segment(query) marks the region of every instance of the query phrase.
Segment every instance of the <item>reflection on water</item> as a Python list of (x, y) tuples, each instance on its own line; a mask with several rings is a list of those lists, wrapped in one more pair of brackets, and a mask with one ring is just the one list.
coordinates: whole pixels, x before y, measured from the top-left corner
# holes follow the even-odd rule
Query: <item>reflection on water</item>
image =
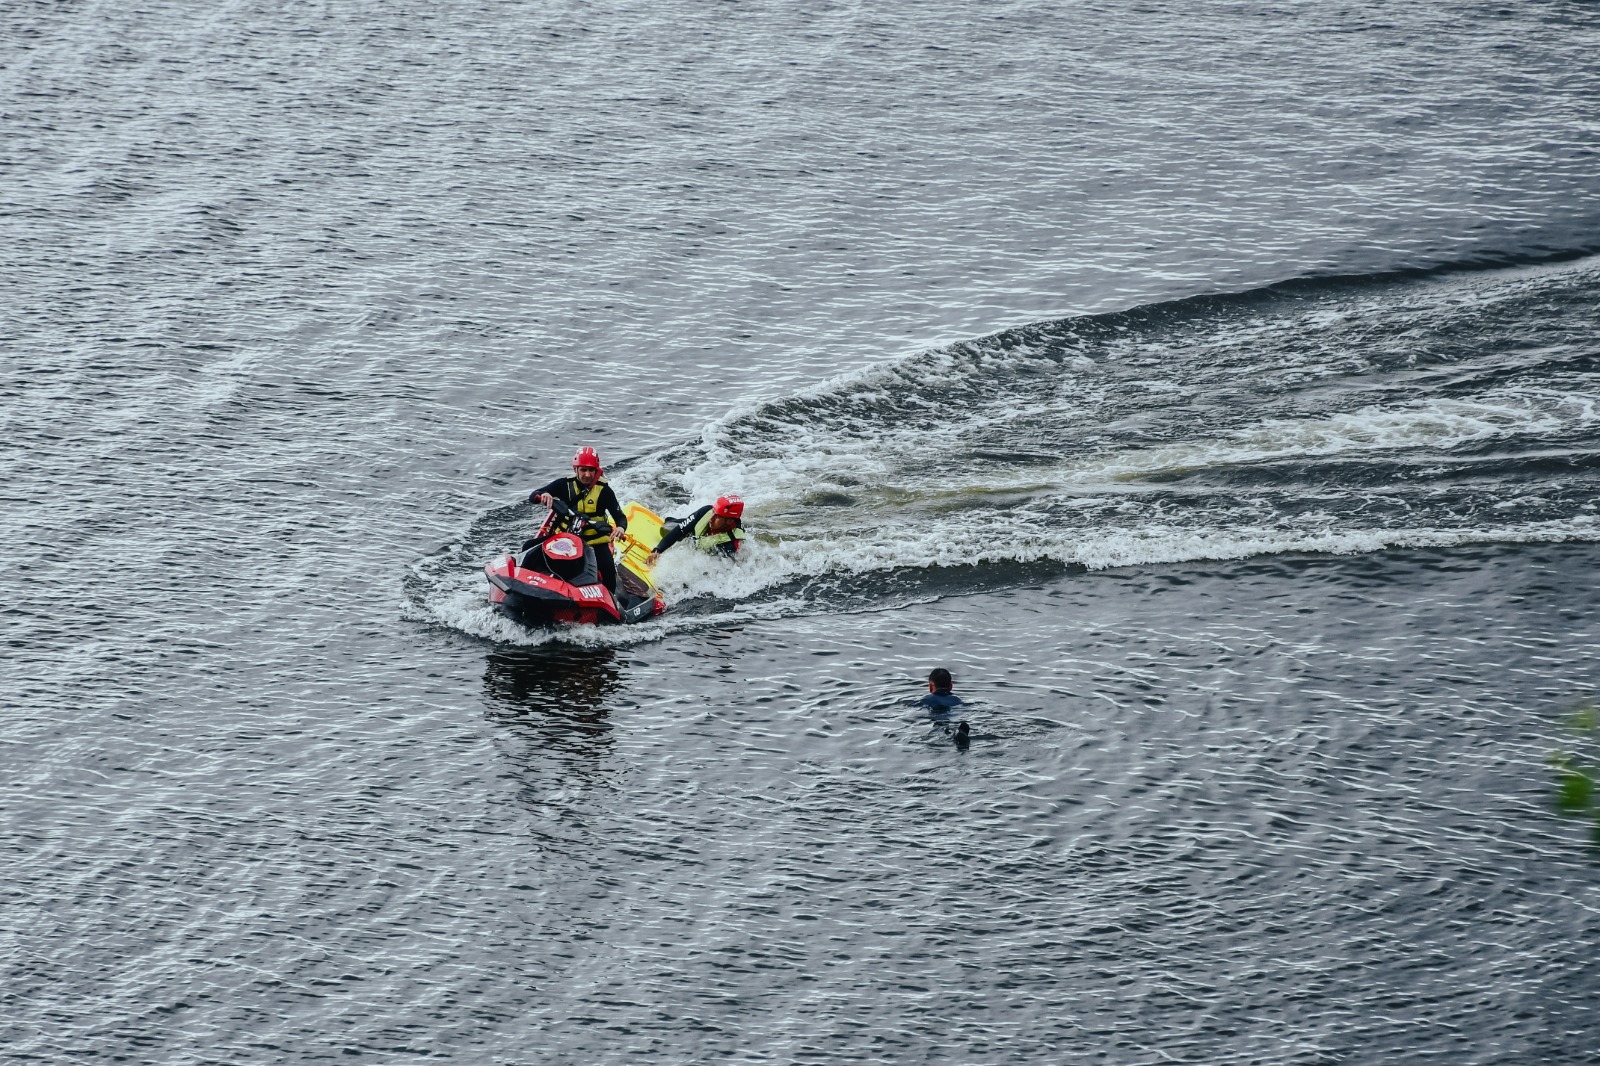
[(484, 680), (487, 716), (512, 725), (535, 747), (552, 754), (599, 758), (608, 752), (611, 745), (608, 704), (622, 685), (621, 671), (615, 660), (616, 652), (609, 648), (575, 648), (570, 646), (502, 649), (487, 656)]

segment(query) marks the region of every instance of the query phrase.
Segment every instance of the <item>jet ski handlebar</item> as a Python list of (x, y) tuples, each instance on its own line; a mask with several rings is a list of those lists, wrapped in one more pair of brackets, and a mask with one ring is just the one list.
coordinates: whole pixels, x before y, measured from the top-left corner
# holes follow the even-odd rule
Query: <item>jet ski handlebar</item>
[(551, 510), (565, 521), (568, 531), (581, 536), (586, 530), (607, 535), (612, 533), (613, 525), (599, 518), (590, 519), (576, 512), (565, 502), (556, 498), (551, 498)]

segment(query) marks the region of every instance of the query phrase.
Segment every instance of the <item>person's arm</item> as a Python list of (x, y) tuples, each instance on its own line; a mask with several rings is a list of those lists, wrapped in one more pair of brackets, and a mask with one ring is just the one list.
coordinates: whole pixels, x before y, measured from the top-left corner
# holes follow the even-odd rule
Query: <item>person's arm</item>
[(691, 534), (697, 523), (711, 509), (709, 505), (695, 511), (674, 528), (668, 532), (664, 534), (651, 554), (651, 562), (663, 552)]
[(612, 488), (608, 484), (602, 486), (597, 503), (597, 517), (603, 521), (609, 516), (611, 529), (610, 537), (613, 544), (624, 538), (626, 527), (626, 517)]
[(652, 557), (657, 556), (674, 545), (684, 537), (686, 525), (679, 525), (664, 533), (651, 553)]
[(564, 499), (564, 478), (557, 478), (549, 484), (534, 490), (530, 493), (528, 498), (530, 502), (538, 502), (543, 495), (549, 495), (558, 499)]
[(612, 524), (616, 529), (625, 530), (627, 525), (627, 519), (618, 499), (609, 484), (603, 487), (599, 502), (601, 512), (610, 514), (613, 520)]

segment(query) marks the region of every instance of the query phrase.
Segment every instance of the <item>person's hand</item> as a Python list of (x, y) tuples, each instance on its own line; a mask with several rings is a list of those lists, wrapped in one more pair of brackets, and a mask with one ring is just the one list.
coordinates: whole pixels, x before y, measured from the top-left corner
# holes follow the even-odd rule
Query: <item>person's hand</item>
[(553, 507), (553, 498), (551, 494), (547, 493), (541, 493), (538, 498), (543, 505), (547, 507)]
[(646, 561), (647, 565), (653, 567), (657, 562), (659, 558), (659, 552), (653, 551), (648, 554)]
[(613, 527), (610, 536), (611, 541), (614, 543), (623, 540), (626, 536), (625, 530), (620, 527)]

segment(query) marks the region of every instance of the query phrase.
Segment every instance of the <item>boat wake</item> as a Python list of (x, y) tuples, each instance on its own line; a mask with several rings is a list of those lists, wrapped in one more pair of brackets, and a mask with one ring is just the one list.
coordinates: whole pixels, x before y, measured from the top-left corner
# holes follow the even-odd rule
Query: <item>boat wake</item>
[[(1232, 296), (1188, 299), (1121, 312), (1034, 324), (831, 379), (800, 395), (728, 413), (682, 446), (614, 465), (610, 478), (618, 493), (671, 511), (733, 491), (748, 500), (749, 557), (734, 566), (681, 549), (663, 557), (657, 573), (672, 614), (633, 633), (563, 639), (648, 640), (683, 627), (802, 612), (872, 609), (1036, 579), (1040, 571), (1171, 564), (1289, 553), (1361, 553), (1393, 548), (1599, 539), (1600, 417), (1593, 385), (1600, 362), (1600, 258), (1501, 269), (1303, 281)], [(515, 507), (480, 518), (463, 541), (418, 564), (410, 599), (422, 615), (493, 640), (548, 639), (513, 633), (481, 603), (481, 560), (515, 539), (530, 517)]]

